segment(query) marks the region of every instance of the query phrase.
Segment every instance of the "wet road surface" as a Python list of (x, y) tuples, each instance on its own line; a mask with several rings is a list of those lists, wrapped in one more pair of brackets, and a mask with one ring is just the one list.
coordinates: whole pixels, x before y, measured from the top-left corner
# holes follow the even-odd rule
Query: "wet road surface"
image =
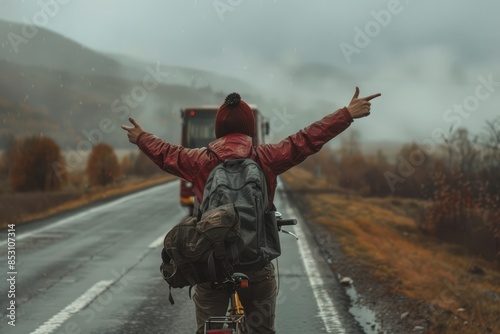
[[(188, 288), (172, 290), (176, 305), (170, 305), (168, 298), (168, 285), (163, 280), (159, 271), (161, 247), (165, 233), (187, 213), (178, 205), (179, 182), (172, 182), (111, 201), (32, 223), (15, 226), (15, 274), (11, 275), (7, 263), (7, 230), (2, 230), (0, 236), (0, 315), (0, 333), (44, 334), (111, 333), (195, 333), (194, 305), (188, 296)], [(309, 230), (282, 191), (278, 189), (275, 204), (285, 217), (298, 217), (300, 226), (288, 228), (300, 237), (299, 242), (289, 235), (281, 234), (283, 255), (278, 260), (280, 290), (278, 297), (276, 326), (279, 333), (362, 333), (348, 310), (348, 302), (342, 289), (312, 240)], [(15, 302), (15, 322), (12, 322), (12, 301)]]

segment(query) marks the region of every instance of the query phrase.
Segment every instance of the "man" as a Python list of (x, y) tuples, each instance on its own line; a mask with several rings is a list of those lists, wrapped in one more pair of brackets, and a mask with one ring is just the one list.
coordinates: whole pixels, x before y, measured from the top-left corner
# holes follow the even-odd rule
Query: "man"
[[(216, 140), (210, 143), (208, 148), (190, 149), (168, 143), (147, 132), (133, 119), (129, 119), (133, 126), (121, 126), (127, 132), (129, 141), (134, 144), (163, 170), (191, 182), (198, 202), (202, 202), (205, 183), (212, 169), (224, 160), (236, 158), (252, 158), (260, 165), (266, 177), (269, 199), (272, 204), (277, 183), (277, 176), (303, 161), (309, 156), (319, 151), (323, 145), (346, 129), (356, 119), (368, 116), (370, 112), (371, 100), (382, 94), (375, 94), (359, 99), (359, 88), (356, 87), (355, 93), (348, 106), (340, 109), (276, 144), (264, 144), (253, 147), (252, 138), (255, 134), (255, 121), (252, 109), (235, 92), (229, 95), (216, 114), (215, 126)], [(270, 262), (263, 270), (245, 273), (249, 276), (250, 286), (239, 293), (244, 307), (251, 333), (275, 333), (274, 324), (275, 307), (277, 291), (274, 270)], [(196, 285), (194, 298), (198, 328), (197, 334), (203, 333), (203, 325), (210, 316), (225, 314), (228, 303), (228, 295), (223, 291), (213, 290), (210, 283)]]

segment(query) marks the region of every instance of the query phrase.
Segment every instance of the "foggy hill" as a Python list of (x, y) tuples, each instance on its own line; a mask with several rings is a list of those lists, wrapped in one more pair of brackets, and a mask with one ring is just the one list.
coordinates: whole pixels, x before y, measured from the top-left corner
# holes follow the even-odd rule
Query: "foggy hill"
[[(301, 63), (280, 68), (279, 76), (270, 89), (253, 86), (238, 79), (199, 69), (178, 67), (165, 64), (151, 64), (124, 55), (104, 54), (93, 51), (60, 35), (39, 27), (31, 38), (26, 38), (23, 25), (0, 21), (0, 149), (6, 135), (43, 135), (52, 137), (64, 148), (74, 148), (85, 138), (85, 134), (99, 128), (101, 122), (106, 119), (111, 120), (114, 130), (102, 137), (104, 141), (119, 147), (129, 147), (119, 126), (127, 122), (128, 115), (133, 116), (148, 130), (176, 144), (180, 140), (180, 124), (179, 109), (188, 106), (212, 104), (219, 105), (228, 93), (236, 91), (242, 94), (247, 102), (258, 105), (260, 110), (272, 121), (272, 132), (271, 141), (277, 141), (340, 107), (345, 101), (335, 101), (339, 97), (331, 95), (341, 85), (349, 85), (349, 78), (340, 70), (329, 65), (317, 63)], [(144, 78), (151, 82), (153, 76), (161, 76), (161, 82), (153, 87), (141, 101), (124, 102), (136, 88), (144, 90)], [(12, 38), (22, 38), (27, 41), (13, 46)], [(257, 83), (264, 82), (266, 78), (257, 78)]]
[(124, 66), (115, 60), (91, 50), (82, 45), (67, 38), (51, 31), (40, 27), (26, 26), (16, 23), (0, 20), (0, 59), (20, 65), (33, 66), (70, 71), (75, 73), (84, 74), (98, 73), (102, 75), (115, 75), (120, 74), (126, 70)]
[[(42, 135), (53, 137), (62, 147), (75, 147), (92, 129), (98, 129), (103, 118), (112, 120), (115, 129), (102, 139), (118, 147), (128, 145), (119, 125), (127, 122), (127, 116), (134, 116), (149, 130), (173, 142), (178, 142), (180, 137), (180, 124), (179, 109), (188, 105), (220, 104), (231, 89), (251, 92), (251, 87), (242, 81), (201, 70), (147, 63), (124, 56), (102, 54), (91, 50), (71, 40), (40, 27), (34, 28), (0, 20), (0, 136), (5, 139), (9, 134), (17, 136)], [(134, 92), (146, 92), (146, 97), (131, 98)], [(32, 33), (26, 39), (26, 31)], [(145, 90), (145, 78), (149, 88)], [(0, 146), (4, 145), (0, 137)]]
[[(26, 66), (32, 66), (65, 71), (83, 75), (93, 75), (112, 76), (132, 80), (142, 80), (147, 73), (147, 67), (154, 67), (158, 64), (153, 64), (121, 55), (99, 53), (90, 49), (85, 46), (63, 36), (41, 27), (25, 26), (21, 24), (0, 20), (0, 59), (8, 62)], [(202, 87), (210, 85), (214, 89), (228, 90), (235, 89), (242, 91), (251, 91), (252, 87), (240, 80), (203, 70), (160, 64), (163, 70), (171, 74), (168, 83), (175, 84), (180, 84), (193, 87)]]
[[(127, 145), (124, 135), (118, 125), (127, 123), (127, 116), (133, 116), (146, 128), (173, 142), (178, 142), (180, 135), (180, 123), (179, 110), (182, 106), (212, 103), (216, 104), (223, 100), (224, 94), (205, 87), (196, 88), (179, 85), (159, 84), (153, 90), (147, 91), (147, 96), (141, 100), (130, 99), (134, 88), (141, 87), (139, 82), (110, 76), (94, 75), (80, 76), (69, 72), (17, 65), (0, 60), (0, 134), (4, 136), (9, 133), (19, 136), (28, 135), (43, 135), (52, 137), (62, 146), (75, 147), (84, 138), (84, 131), (89, 132), (100, 127), (104, 119), (112, 121), (114, 130), (104, 136), (103, 140), (118, 147)], [(128, 103), (123, 96), (129, 96)]]
[[(195, 88), (205, 87), (209, 86), (213, 89), (229, 92), (236, 91), (250, 93), (255, 93), (256, 89), (251, 85), (239, 79), (219, 74), (209, 71), (201, 69), (183, 67), (166, 64), (160, 64), (162, 70), (169, 73), (168, 83), (183, 85)], [(118, 61), (128, 69), (130, 77), (141, 78), (146, 74), (146, 67), (156, 67), (158, 63), (155, 64), (129, 57), (124, 55), (114, 54), (108, 54), (108, 56)]]

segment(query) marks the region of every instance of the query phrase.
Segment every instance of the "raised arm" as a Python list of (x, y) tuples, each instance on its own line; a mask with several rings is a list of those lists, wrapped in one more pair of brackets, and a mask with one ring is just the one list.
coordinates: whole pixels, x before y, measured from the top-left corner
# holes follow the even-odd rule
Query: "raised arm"
[(142, 152), (163, 170), (169, 173), (182, 178), (188, 181), (192, 181), (193, 177), (198, 171), (198, 166), (196, 165), (199, 160), (199, 156), (203, 153), (202, 149), (188, 149), (178, 145), (174, 145), (167, 142), (144, 130), (132, 117), (128, 119), (134, 126), (128, 126), (122, 125), (122, 128), (126, 131), (130, 142), (137, 145)]
[(303, 161), (309, 156), (319, 151), (322, 147), (326, 143), (349, 127), (354, 119), (365, 117), (370, 114), (371, 100), (382, 94), (375, 94), (362, 98), (358, 98), (360, 88), (356, 87), (355, 93), (348, 106), (340, 109), (294, 134), (289, 136), (277, 144), (268, 144), (259, 146), (260, 156), (264, 158), (266, 164), (278, 175)]

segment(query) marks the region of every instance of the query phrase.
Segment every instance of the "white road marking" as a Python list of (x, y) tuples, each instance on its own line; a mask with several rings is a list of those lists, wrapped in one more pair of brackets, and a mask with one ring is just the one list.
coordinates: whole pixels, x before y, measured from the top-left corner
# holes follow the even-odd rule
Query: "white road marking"
[[(298, 243), (299, 245), (299, 249), (304, 265), (308, 277), (319, 309), (319, 314), (325, 326), (327, 333), (334, 333), (341, 334), (345, 332), (341, 323), (340, 323), (338, 314), (334, 303), (325, 287), (325, 283), (321, 276), (316, 275), (319, 271), (317, 263), (314, 258), (307, 242), (304, 237), (299, 237)], [(303, 233), (302, 228), (299, 224), (295, 226), (295, 233), (300, 236), (305, 234)]]
[[(313, 257), (311, 249), (306, 239), (299, 218), (299, 223), (294, 226), (294, 233), (299, 236), (298, 244), (300, 253), (304, 266), (308, 278), (319, 310), (319, 316), (323, 322), (327, 333), (345, 334), (346, 333), (339, 319), (339, 316), (336, 307), (327, 290), (324, 280), (317, 274), (319, 270), (317, 261)], [(292, 218), (298, 216), (287, 200), (283, 199), (283, 204), (285, 204), (285, 208), (286, 214), (283, 218)]]
[(67, 320), (74, 314), (81, 310), (89, 304), (103, 292), (109, 288), (115, 281), (111, 280), (104, 280), (98, 282), (77, 299), (47, 321), (30, 334), (49, 334), (53, 332), (63, 324)]
[[(92, 213), (101, 211), (135, 198), (142, 196), (147, 192), (155, 192), (160, 190), (165, 190), (173, 186), (177, 186), (177, 182), (168, 182), (170, 183), (160, 185), (126, 196), (120, 198), (111, 202), (92, 208), (83, 212), (68, 217), (60, 220), (54, 223), (38, 229), (25, 233), (16, 235), (16, 241), (24, 239), (40, 233), (69, 223), (74, 222), (83, 217), (87, 215)], [(0, 246), (6, 245), (7, 240), (0, 241)]]

